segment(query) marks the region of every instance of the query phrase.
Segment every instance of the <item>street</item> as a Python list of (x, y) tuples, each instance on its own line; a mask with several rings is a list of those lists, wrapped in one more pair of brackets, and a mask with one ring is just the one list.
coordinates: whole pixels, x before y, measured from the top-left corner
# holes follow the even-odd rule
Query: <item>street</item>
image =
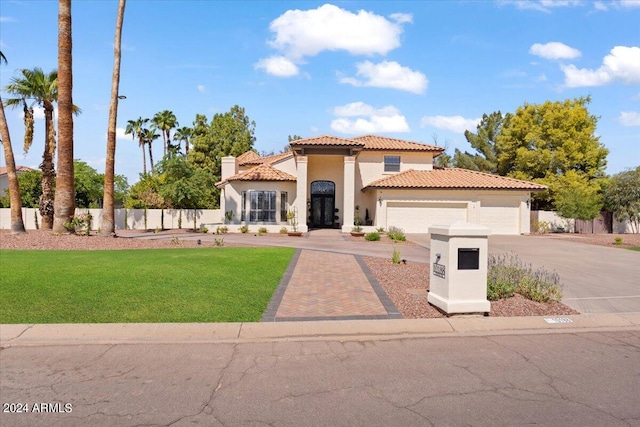
[[(172, 425), (385, 426), (466, 425), (482, 426), (519, 425), (640, 426), (640, 330), (636, 330), (588, 332), (552, 332), (416, 338), (360, 341), (356, 338), (322, 340), (208, 344), (204, 343), (52, 345), (21, 345), (3, 348), (0, 352), (2, 414), (0, 420), (2, 426), (101, 426)], [(10, 414), (21, 406), (27, 405), (27, 412)]]

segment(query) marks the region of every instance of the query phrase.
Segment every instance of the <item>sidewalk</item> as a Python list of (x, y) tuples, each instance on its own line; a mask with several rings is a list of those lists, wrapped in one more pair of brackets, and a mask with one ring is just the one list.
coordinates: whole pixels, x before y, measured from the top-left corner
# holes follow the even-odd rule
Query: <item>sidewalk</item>
[(402, 320), (370, 320), (249, 323), (130, 324), (68, 324), (0, 325), (0, 346), (7, 347), (56, 345), (125, 344), (137, 344), (152, 343), (156, 344), (231, 343), (290, 341), (360, 341), (406, 339), (431, 337), (509, 335), (617, 331), (640, 331), (640, 313), (626, 314), (587, 314), (557, 318), (560, 323), (549, 323), (544, 319), (556, 319), (544, 317), (459, 317), (432, 319)]

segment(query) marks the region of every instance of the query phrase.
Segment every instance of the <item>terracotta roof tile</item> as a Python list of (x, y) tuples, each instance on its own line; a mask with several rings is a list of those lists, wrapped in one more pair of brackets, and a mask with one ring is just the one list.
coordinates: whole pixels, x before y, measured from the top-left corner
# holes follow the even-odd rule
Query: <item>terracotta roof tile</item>
[(262, 164), (248, 170), (232, 176), (215, 184), (218, 187), (230, 181), (296, 181), (296, 177), (273, 167), (269, 164)]
[(533, 191), (542, 191), (546, 189), (545, 186), (530, 182), (502, 176), (495, 175), (463, 169), (453, 168), (449, 169), (436, 169), (428, 171), (419, 171), (411, 169), (397, 174), (377, 180), (369, 184), (366, 188), (396, 188), (400, 189), (404, 188), (461, 189), (519, 189)]
[(304, 146), (343, 146), (363, 147), (365, 143), (351, 139), (343, 138), (329, 135), (323, 135), (321, 136), (296, 140), (290, 142), (291, 147)]
[(436, 146), (392, 138), (373, 135), (367, 135), (353, 138), (353, 140), (365, 143), (364, 150), (386, 150), (409, 151), (421, 151), (440, 152), (444, 151), (444, 148)]
[[(36, 170), (29, 167), (23, 166), (16, 166), (16, 172), (27, 172)], [(2, 166), (1, 168), (0, 166), (0, 175), (4, 175), (8, 173), (7, 170), (6, 166)]]
[(257, 160), (261, 158), (261, 156), (257, 153), (254, 151), (250, 150), (246, 152), (237, 157), (237, 161), (242, 165), (243, 164), (248, 164), (253, 161)]

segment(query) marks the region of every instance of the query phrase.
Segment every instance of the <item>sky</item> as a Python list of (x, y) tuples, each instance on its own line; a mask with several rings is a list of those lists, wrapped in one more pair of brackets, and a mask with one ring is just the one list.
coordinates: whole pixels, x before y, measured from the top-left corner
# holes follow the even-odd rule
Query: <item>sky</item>
[[(465, 128), (474, 131), (482, 115), (497, 111), (513, 113), (521, 105), (591, 96), (590, 112), (599, 117), (596, 133), (610, 151), (606, 173), (613, 174), (640, 164), (640, 0), (591, 1), (571, 0), (489, 1), (337, 1), (330, 3), (310, 1), (158, 1), (128, 0), (124, 17), (120, 94), (127, 98), (119, 102), (116, 171), (134, 184), (142, 171), (142, 154), (137, 142), (123, 132), (128, 120), (151, 117), (160, 110), (173, 110), (181, 126), (191, 126), (196, 114), (212, 117), (238, 104), (255, 123), (256, 149), (261, 152), (280, 151), (287, 143), (288, 134), (309, 137), (328, 134), (344, 137), (376, 134), (431, 144), (436, 140), (452, 154), (455, 149), (472, 150), (463, 135)], [(74, 122), (75, 157), (104, 172), (117, 0), (88, 0), (72, 2), (74, 104), (83, 110)], [(41, 67), (46, 72), (57, 68), (57, 2), (46, 0), (1, 0), (0, 5), (0, 47), (9, 64), (0, 66), (0, 87), (6, 87), (19, 69)], [(21, 110), (6, 110), (17, 164), (37, 168), (41, 160), (44, 137), (44, 119), (39, 111), (32, 148), (26, 156), (22, 151), (24, 129)], [(154, 144), (154, 161), (162, 157), (162, 142)]]

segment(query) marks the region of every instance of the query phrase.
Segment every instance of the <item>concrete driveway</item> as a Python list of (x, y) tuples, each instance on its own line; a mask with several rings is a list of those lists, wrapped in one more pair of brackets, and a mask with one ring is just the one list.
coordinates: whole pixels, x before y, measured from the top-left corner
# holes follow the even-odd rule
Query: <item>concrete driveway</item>
[[(502, 253), (515, 252), (523, 262), (531, 263), (533, 267), (543, 267), (550, 270), (554, 270), (559, 274), (563, 288), (563, 302), (582, 313), (617, 313), (640, 312), (640, 253), (620, 248), (612, 248), (568, 241), (542, 236), (490, 236), (489, 241), (489, 253)], [(429, 234), (407, 236), (412, 240), (426, 247), (429, 247)]]

